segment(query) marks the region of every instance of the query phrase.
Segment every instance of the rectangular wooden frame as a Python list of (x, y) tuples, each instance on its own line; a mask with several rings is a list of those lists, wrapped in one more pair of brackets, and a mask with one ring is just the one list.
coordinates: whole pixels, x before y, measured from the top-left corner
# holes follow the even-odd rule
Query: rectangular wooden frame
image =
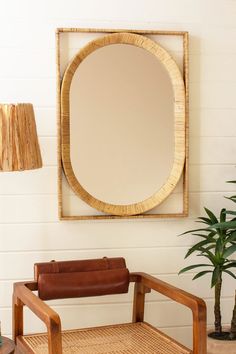
[[(56, 50), (57, 72), (57, 122), (58, 132), (57, 130), (58, 138), (57, 145), (58, 167), (58, 215), (60, 220), (76, 220), (99, 219), (122, 219), (127, 218), (131, 219), (156, 218), (180, 218), (188, 216), (189, 208), (189, 132), (189, 39), (188, 32), (184, 31), (173, 31), (151, 30), (117, 29), (107, 29), (63, 28), (58, 28), (56, 31)], [(62, 178), (63, 170), (61, 154), (61, 117), (60, 100), (61, 88), (60, 65), (60, 33), (77, 33), (111, 33), (126, 32), (147, 35), (158, 35), (181, 36), (183, 41), (183, 78), (185, 85), (185, 103), (186, 101), (185, 110), (185, 144), (186, 152), (185, 163), (183, 171), (183, 211), (180, 213), (158, 214), (144, 214), (128, 216), (106, 215), (77, 215), (67, 216), (63, 214)]]

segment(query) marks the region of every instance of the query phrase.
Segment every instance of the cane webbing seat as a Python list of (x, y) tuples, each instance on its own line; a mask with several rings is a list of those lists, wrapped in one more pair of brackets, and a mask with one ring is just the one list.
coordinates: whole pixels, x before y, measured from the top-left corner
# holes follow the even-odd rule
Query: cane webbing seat
[[(191, 351), (156, 329), (144, 322), (140, 323), (134, 323), (91, 328), (79, 330), (62, 331), (62, 340), (63, 354), (126, 354), (189, 354), (193, 352)], [(45, 334), (27, 335), (22, 337), (23, 340), (35, 354), (45, 354), (48, 350), (48, 338), (46, 332)]]
[[(206, 354), (206, 307), (203, 300), (145, 273), (129, 273), (123, 258), (104, 258), (102, 259), (54, 262), (56, 261), (35, 264), (35, 279), (31, 282), (14, 283), (13, 304), (13, 336), (16, 343), (16, 354), (145, 354)], [(132, 323), (127, 323), (97, 327), (84, 328), (62, 331), (60, 315), (44, 301), (48, 300), (81, 297), (111, 295), (128, 293), (130, 283), (134, 283)], [(193, 317), (193, 350), (189, 349), (144, 321), (145, 297), (152, 289), (190, 309)], [(47, 333), (24, 335), (23, 309), (24, 305), (28, 307), (35, 315), (43, 321), (47, 329)]]

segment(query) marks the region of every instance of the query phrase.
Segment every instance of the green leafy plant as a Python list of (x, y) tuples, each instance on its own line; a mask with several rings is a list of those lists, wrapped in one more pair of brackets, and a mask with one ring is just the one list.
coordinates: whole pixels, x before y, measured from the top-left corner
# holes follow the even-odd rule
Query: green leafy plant
[[(180, 270), (179, 274), (192, 270), (201, 269), (193, 278), (193, 280), (197, 279), (207, 274), (211, 274), (211, 287), (214, 287), (215, 293), (215, 302), (214, 306), (215, 322), (215, 331), (209, 334), (209, 336), (219, 339), (227, 339), (231, 340), (236, 339), (236, 295), (235, 298), (235, 305), (232, 318), (230, 332), (222, 332), (221, 309), (221, 294), (223, 275), (227, 274), (236, 280), (236, 276), (233, 271), (236, 267), (236, 261), (230, 258), (236, 251), (236, 218), (234, 218), (229, 221), (226, 220), (226, 214), (236, 215), (236, 212), (232, 211), (221, 210), (219, 218), (216, 217), (213, 212), (206, 208), (205, 207), (206, 217), (199, 217), (197, 221), (201, 223), (204, 227), (184, 232), (182, 235), (191, 234), (198, 238), (198, 241), (188, 251), (185, 258), (189, 257), (192, 253), (197, 253), (197, 256), (206, 259), (207, 263), (199, 263), (188, 266)], [(228, 198), (235, 202), (236, 202), (236, 196)]]

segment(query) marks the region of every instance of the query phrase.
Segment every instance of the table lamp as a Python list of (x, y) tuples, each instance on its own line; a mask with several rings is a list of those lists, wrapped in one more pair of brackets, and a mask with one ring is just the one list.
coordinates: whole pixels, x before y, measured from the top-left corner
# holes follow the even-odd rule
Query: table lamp
[[(36, 128), (33, 105), (28, 103), (20, 103), (18, 104), (0, 104), (0, 172), (5, 172), (29, 170), (40, 168), (42, 167), (42, 161)], [(0, 331), (0, 347), (2, 344), (2, 338), (4, 343), (4, 337), (1, 336), (1, 329)]]
[(34, 114), (33, 105), (28, 103), (21, 103), (17, 104), (0, 104), (0, 171), (18, 171), (36, 169), (42, 167), (42, 160), (37, 135), (35, 119)]

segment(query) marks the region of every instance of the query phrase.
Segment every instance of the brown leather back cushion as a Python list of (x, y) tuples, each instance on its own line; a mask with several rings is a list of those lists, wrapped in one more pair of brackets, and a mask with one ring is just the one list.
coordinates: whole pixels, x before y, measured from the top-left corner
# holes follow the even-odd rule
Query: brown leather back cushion
[(104, 259), (81, 260), (76, 261), (48, 262), (35, 264), (35, 278), (38, 282), (38, 287), (39, 297), (44, 300), (78, 297), (95, 296), (113, 294), (124, 293), (128, 292), (129, 282), (129, 272), (123, 258), (102, 258)]

